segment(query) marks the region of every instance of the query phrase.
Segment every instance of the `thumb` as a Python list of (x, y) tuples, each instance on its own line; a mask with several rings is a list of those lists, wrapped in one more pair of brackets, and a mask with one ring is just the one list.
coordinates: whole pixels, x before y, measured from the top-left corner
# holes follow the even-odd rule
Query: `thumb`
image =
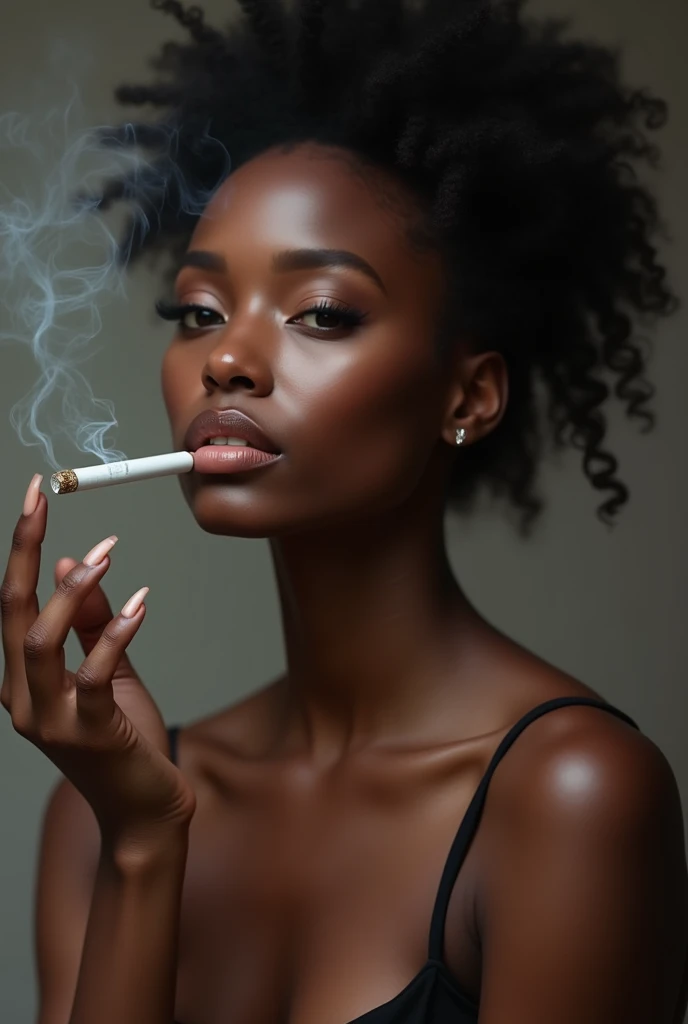
[[(72, 624), (85, 655), (88, 656), (98, 641), (105, 627), (114, 618), (109, 601), (99, 584), (88, 596), (76, 612)], [(74, 558), (63, 557), (56, 564), (54, 573), (57, 586), (64, 577), (78, 562)], [(137, 675), (130, 662), (127, 655), (123, 654), (117, 669), (116, 676), (121, 678), (129, 676), (137, 678)]]

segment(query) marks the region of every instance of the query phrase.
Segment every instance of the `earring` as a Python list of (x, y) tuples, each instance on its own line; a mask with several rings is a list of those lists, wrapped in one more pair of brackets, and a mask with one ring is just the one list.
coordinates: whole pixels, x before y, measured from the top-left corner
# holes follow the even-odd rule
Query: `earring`
[(465, 428), (459, 428), (456, 432), (456, 444), (460, 446), (463, 444), (467, 436)]

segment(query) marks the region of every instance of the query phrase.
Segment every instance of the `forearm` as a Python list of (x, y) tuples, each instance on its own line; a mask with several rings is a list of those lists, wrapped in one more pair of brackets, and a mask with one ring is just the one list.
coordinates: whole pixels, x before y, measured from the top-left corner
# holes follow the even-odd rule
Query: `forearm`
[(187, 832), (181, 831), (155, 851), (138, 854), (137, 858), (119, 856), (104, 849), (101, 854), (94, 890), (70, 1024), (153, 1024), (173, 1024), (180, 906), (187, 851)]

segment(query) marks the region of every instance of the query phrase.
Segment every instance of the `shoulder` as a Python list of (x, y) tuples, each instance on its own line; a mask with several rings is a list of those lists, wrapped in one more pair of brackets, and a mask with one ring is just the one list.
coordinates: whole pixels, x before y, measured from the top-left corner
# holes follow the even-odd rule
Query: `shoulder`
[[(675, 805), (679, 793), (671, 767), (657, 744), (614, 711), (629, 712), (624, 707), (573, 704), (547, 710), (525, 726), (505, 755), (490, 784), (485, 814), (524, 827), (534, 826), (540, 818), (558, 814), (564, 817), (613, 811), (614, 815), (640, 818), (660, 795)], [(603, 705), (606, 699), (587, 685), (508, 641), (501, 654), (504, 679), (492, 702), (499, 715), (501, 736), (529, 713), (555, 699), (591, 699)]]
[(681, 802), (673, 771), (660, 749), (647, 737), (607, 711), (581, 706), (559, 709), (530, 724), (498, 767), (486, 809), (487, 855), (476, 905), (483, 955), (482, 1006), (485, 1022), (511, 1020), (555, 1019), (559, 1021), (669, 1021), (682, 984), (688, 935), (688, 891)]
[(640, 841), (659, 847), (683, 848), (683, 821), (681, 801), (675, 775), (665, 755), (653, 741), (631, 725), (604, 709), (587, 706), (561, 707), (531, 722), (517, 738), (497, 769), (488, 794), (490, 831), (499, 848), (505, 840), (511, 848), (517, 843), (541, 857), (574, 841), (580, 851), (587, 845), (598, 862), (606, 856), (612, 863), (627, 852), (628, 844)]
[(658, 825), (662, 813), (671, 816), (680, 811), (680, 799), (676, 779), (667, 759), (658, 746), (640, 731), (606, 709), (578, 705), (559, 708), (530, 723), (508, 753), (509, 769), (495, 776), (494, 804), (507, 813), (511, 827), (536, 830), (539, 825), (576, 825), (584, 821), (589, 830), (598, 823), (608, 829), (614, 825), (623, 828), (643, 827), (650, 821)]

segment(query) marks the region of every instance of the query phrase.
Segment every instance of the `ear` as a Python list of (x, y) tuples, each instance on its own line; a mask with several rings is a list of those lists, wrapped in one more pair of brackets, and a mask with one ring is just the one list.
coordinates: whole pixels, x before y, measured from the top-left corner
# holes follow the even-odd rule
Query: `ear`
[(502, 355), (496, 352), (488, 352), (468, 356), (464, 353), (455, 363), (452, 380), (447, 397), (446, 412), (442, 426), (442, 438), (455, 447), (457, 430), (463, 428), (466, 433), (465, 443), (473, 443), (492, 432), (500, 422), (505, 412), (508, 399), (508, 375), (505, 361)]

